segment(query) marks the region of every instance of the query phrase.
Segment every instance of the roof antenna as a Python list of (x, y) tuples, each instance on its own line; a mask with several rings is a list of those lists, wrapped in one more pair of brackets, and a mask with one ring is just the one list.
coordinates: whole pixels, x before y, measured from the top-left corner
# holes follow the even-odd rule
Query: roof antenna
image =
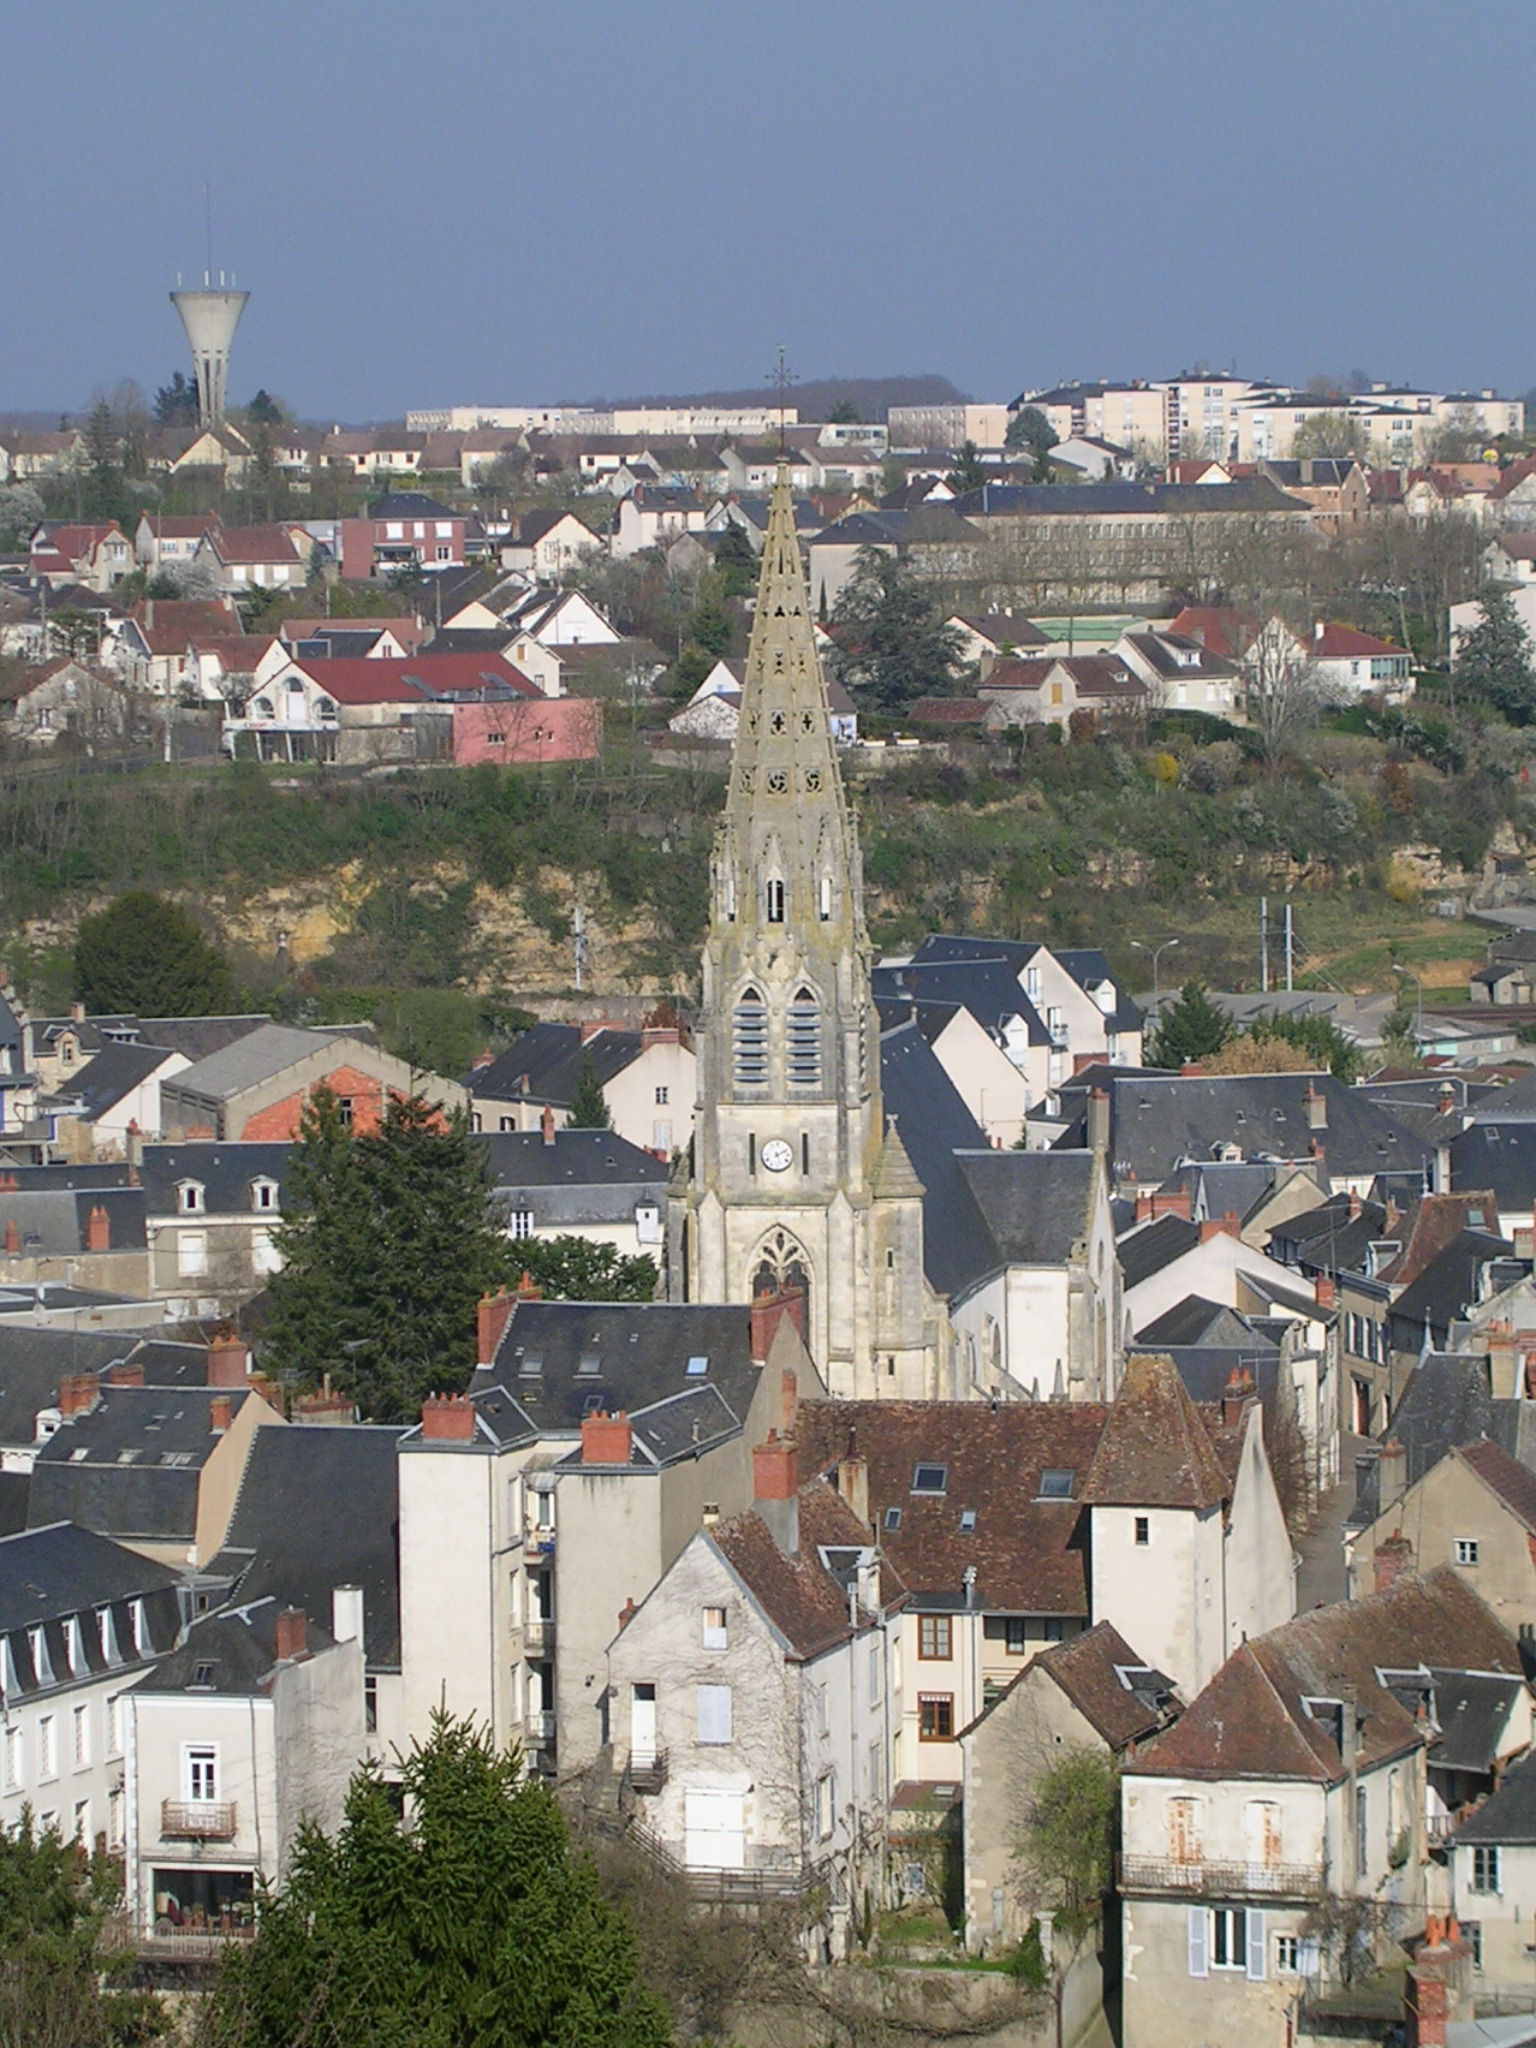
[(212, 278), (212, 237), (211, 214), (211, 182), (205, 179), (205, 213), (206, 249), (205, 287), (211, 286)]

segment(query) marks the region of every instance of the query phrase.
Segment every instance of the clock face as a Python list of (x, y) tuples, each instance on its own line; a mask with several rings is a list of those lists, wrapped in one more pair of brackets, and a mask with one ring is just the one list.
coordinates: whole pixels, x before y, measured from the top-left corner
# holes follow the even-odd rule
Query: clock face
[(762, 1146), (761, 1156), (764, 1167), (771, 1172), (779, 1173), (788, 1169), (792, 1163), (792, 1149), (788, 1142), (782, 1139), (771, 1139)]

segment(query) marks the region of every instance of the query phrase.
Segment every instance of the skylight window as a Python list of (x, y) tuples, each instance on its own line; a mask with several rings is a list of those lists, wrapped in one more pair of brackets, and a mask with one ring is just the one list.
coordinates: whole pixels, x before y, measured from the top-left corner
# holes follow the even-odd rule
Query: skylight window
[(687, 1360), (686, 1372), (687, 1376), (695, 1377), (706, 1375), (709, 1361), (707, 1356), (692, 1356)]
[(960, 1533), (974, 1533), (977, 1526), (977, 1511), (973, 1509), (966, 1509), (961, 1512), (959, 1524)]
[(520, 1377), (537, 1377), (541, 1374), (543, 1361), (541, 1354), (526, 1354), (520, 1360), (518, 1369)]
[(920, 1462), (916, 1465), (911, 1490), (915, 1493), (935, 1495), (944, 1495), (947, 1485), (947, 1468), (944, 1464)]
[(582, 1376), (594, 1376), (600, 1371), (600, 1354), (595, 1350), (587, 1350), (580, 1355), (578, 1366), (578, 1374)]
[(1049, 1469), (1042, 1472), (1037, 1497), (1043, 1500), (1068, 1500), (1072, 1498), (1075, 1474), (1073, 1469)]
[(902, 1509), (898, 1506), (886, 1508), (882, 1525), (887, 1533), (894, 1533), (900, 1530), (902, 1519)]

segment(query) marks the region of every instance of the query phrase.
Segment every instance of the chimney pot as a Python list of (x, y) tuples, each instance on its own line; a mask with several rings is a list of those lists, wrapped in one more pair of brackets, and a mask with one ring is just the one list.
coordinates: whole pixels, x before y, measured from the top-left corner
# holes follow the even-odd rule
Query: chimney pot
[(62, 1376), (59, 1387), (58, 1406), (62, 1417), (66, 1418), (90, 1412), (98, 1401), (100, 1388), (98, 1378), (89, 1372)]
[(363, 1648), (365, 1636), (364, 1598), (360, 1587), (353, 1585), (333, 1587), (332, 1602), (332, 1637), (338, 1643), (355, 1640)]
[(771, 1429), (765, 1442), (753, 1448), (754, 1498), (759, 1501), (786, 1500), (794, 1498), (798, 1490), (798, 1471), (797, 1448), (793, 1441), (781, 1439), (776, 1429)]
[(471, 1442), (475, 1433), (475, 1420), (473, 1408), (467, 1395), (430, 1396), (422, 1403), (421, 1428), (423, 1440)]
[(297, 1660), (308, 1655), (307, 1634), (307, 1616), (302, 1609), (290, 1607), (279, 1611), (276, 1620), (276, 1655), (279, 1661)]
[(630, 1463), (632, 1448), (632, 1430), (627, 1412), (621, 1410), (611, 1415), (601, 1411), (582, 1417), (582, 1463), (625, 1466)]
[(231, 1426), (233, 1417), (232, 1402), (227, 1393), (214, 1396), (210, 1403), (210, 1429), (212, 1433), (221, 1434), (226, 1433)]
[(108, 1210), (99, 1204), (93, 1206), (89, 1215), (87, 1229), (87, 1250), (92, 1253), (106, 1253), (110, 1248), (110, 1222)]
[(1375, 1593), (1389, 1592), (1405, 1572), (1412, 1572), (1415, 1554), (1413, 1543), (1403, 1535), (1401, 1529), (1395, 1529), (1392, 1535), (1378, 1545), (1375, 1552), (1373, 1562)]
[(1331, 1311), (1337, 1307), (1337, 1284), (1334, 1277), (1327, 1275), (1318, 1275), (1314, 1282), (1314, 1293), (1316, 1304), (1319, 1308)]
[(1240, 1423), (1248, 1403), (1254, 1397), (1254, 1383), (1251, 1373), (1241, 1367), (1232, 1367), (1222, 1398), (1222, 1416), (1224, 1427), (1235, 1427)]

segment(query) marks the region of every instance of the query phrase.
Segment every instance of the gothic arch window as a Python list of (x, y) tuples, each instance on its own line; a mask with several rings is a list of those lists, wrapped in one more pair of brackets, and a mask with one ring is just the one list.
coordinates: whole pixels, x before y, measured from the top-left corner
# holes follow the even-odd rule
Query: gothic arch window
[(786, 1042), (788, 1080), (793, 1087), (819, 1087), (821, 1076), (821, 1014), (818, 999), (810, 987), (802, 985), (795, 993), (788, 1007)]
[(787, 1296), (800, 1298), (800, 1314), (795, 1319), (803, 1337), (809, 1327), (810, 1290), (809, 1264), (802, 1249), (788, 1233), (778, 1229), (766, 1240), (759, 1253), (751, 1276), (751, 1295), (754, 1303)]
[(783, 924), (785, 920), (785, 885), (783, 879), (777, 876), (769, 876), (766, 886), (766, 921), (771, 924)]
[(767, 1081), (767, 1010), (759, 990), (750, 986), (742, 991), (733, 1011), (732, 1050), (733, 1078), (737, 1087), (757, 1087)]

